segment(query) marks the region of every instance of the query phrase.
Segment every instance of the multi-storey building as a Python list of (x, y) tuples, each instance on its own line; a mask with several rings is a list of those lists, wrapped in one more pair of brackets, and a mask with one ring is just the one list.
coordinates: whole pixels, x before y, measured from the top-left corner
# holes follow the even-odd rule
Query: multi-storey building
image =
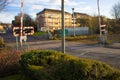
[(90, 16), (88, 14), (75, 12), (74, 13), (75, 20), (74, 18), (75, 22), (75, 24), (73, 24), (77, 27), (81, 26), (79, 25), (81, 24), (77, 22), (77, 19), (90, 19)]
[[(42, 31), (40, 30), (43, 29), (51, 31), (55, 30), (60, 29), (62, 28), (62, 24), (61, 21), (62, 23), (61, 19), (62, 21), (61, 12), (60, 10), (48, 9), (44, 9), (44, 10), (38, 13), (37, 14), (36, 20), (37, 24), (37, 27), (38, 31)], [(65, 17), (64, 21), (66, 29), (68, 27), (72, 27), (72, 15), (70, 13), (66, 12), (65, 11), (65, 16), (63, 17)]]
[(0, 30), (4, 29), (2, 25), (0, 25)]
[(83, 19), (89, 18), (89, 15), (88, 15), (84, 13), (82, 13), (74, 12), (75, 19), (76, 18), (85, 18)]
[[(62, 21), (61, 10), (47, 9), (45, 7), (45, 9), (38, 13), (37, 14), (36, 20), (37, 24), (37, 28), (39, 32), (40, 31), (44, 29), (44, 30), (48, 30), (52, 31), (55, 30), (63, 28), (62, 27), (62, 23), (61, 19)], [(81, 18), (84, 19), (90, 19), (91, 16), (88, 15), (83, 13), (74, 12), (74, 17), (73, 19), (73, 14), (66, 12), (65, 11), (64, 19), (65, 17), (64, 21), (65, 25), (64, 24), (65, 28), (74, 27), (72, 26), (77, 27), (81, 26), (80, 25), (80, 23), (77, 23), (77, 19)]]

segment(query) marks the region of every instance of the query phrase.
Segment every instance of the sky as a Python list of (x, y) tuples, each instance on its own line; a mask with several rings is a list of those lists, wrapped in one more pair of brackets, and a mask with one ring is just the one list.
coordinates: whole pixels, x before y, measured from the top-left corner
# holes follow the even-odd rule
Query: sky
[[(45, 8), (52, 9), (56, 9), (61, 10), (61, 1), (63, 0), (24, 0), (24, 13), (28, 14), (34, 19), (36, 18), (36, 14), (41, 11)], [(97, 0), (64, 0), (65, 6), (65, 8), (64, 6), (66, 12), (72, 13), (72, 8), (74, 8), (74, 12), (87, 13), (85, 14), (92, 15), (98, 15)], [(5, 9), (1, 10), (0, 13), (0, 22), (7, 23), (11, 23), (15, 16), (16, 16), (20, 13), (21, 9), (21, 0), (10, 0), (10, 4), (5, 7)], [(112, 18), (111, 14), (111, 10), (113, 6), (114, 5), (119, 2), (117, 1), (119, 0), (99, 0), (100, 8), (100, 14), (105, 16), (109, 18)]]

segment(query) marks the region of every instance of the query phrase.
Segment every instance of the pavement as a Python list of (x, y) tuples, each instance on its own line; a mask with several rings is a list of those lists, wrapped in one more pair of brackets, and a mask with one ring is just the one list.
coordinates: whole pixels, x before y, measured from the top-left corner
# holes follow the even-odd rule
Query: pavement
[(115, 43), (111, 44), (104, 46), (108, 48), (120, 49), (120, 43)]

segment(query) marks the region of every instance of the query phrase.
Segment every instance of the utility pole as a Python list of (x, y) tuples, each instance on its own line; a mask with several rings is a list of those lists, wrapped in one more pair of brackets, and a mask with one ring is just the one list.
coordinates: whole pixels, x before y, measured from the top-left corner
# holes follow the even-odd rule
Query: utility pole
[(100, 36), (100, 40), (102, 36), (101, 27), (101, 22), (100, 13), (99, 0), (97, 0), (98, 12), (98, 16), (99, 26)]
[(61, 11), (62, 9), (62, 52), (65, 53), (65, 34), (64, 21), (64, 0), (62, 0), (62, 4), (61, 2), (62, 6), (61, 9), (62, 7)]
[(21, 0), (21, 13), (20, 17), (21, 17), (20, 30), (20, 45), (22, 46), (23, 34), (23, 18), (24, 6), (24, 0)]
[(75, 18), (74, 13), (74, 8), (72, 8), (72, 15), (73, 27), (73, 34), (75, 38), (75, 24), (74, 26), (75, 22)]

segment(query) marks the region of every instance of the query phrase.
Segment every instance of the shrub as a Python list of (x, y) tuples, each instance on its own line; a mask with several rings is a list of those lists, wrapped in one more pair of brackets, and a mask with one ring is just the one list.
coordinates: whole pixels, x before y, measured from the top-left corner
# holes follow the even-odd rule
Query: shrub
[(0, 37), (0, 45), (3, 45), (4, 43), (4, 41), (2, 37)]
[(3, 52), (3, 50), (1, 54), (0, 52), (0, 76), (3, 76), (1, 77), (5, 76), (10, 75), (19, 71), (18, 69), (20, 69), (19, 61), (20, 59), (20, 53), (13, 50), (8, 49), (10, 50), (9, 51), (7, 50)]
[(42, 35), (47, 34), (47, 32), (39, 31), (41, 32), (36, 32), (35, 31), (34, 36), (38, 36)]
[(20, 61), (23, 68), (26, 74), (32, 77), (33, 79), (38, 80), (119, 80), (120, 78), (120, 72), (114, 69), (108, 65), (104, 63), (98, 61), (87, 59), (80, 58), (76, 57), (66, 54), (61, 53), (56, 51), (50, 51), (44, 50), (46, 51), (38, 50), (36, 51), (32, 51), (28, 52), (25, 54), (21, 56), (21, 61)]
[(78, 40), (76, 41), (87, 40), (96, 42), (97, 40), (97, 35), (80, 35), (82, 36), (78, 36), (72, 37), (70, 36), (66, 37), (66, 40), (71, 41), (75, 41)]
[(31, 79), (22, 74), (15, 74), (13, 75), (7, 76), (0, 78), (0, 80), (31, 80)]

